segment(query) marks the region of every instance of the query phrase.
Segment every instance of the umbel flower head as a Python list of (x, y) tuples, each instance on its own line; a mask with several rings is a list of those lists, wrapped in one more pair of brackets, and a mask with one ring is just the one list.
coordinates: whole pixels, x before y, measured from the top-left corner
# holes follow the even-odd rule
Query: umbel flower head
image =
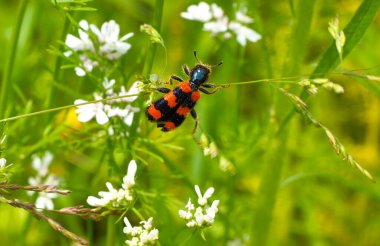
[[(119, 97), (124, 96), (130, 95), (134, 95), (134, 96), (111, 100), (104, 102), (99, 102), (88, 104), (83, 105), (79, 105), (87, 102), (86, 100), (80, 99), (75, 100), (74, 104), (78, 105), (76, 111), (78, 117), (78, 121), (83, 122), (87, 122), (94, 118), (98, 124), (103, 125), (107, 123), (111, 117), (118, 117), (122, 118), (124, 123), (129, 126), (132, 124), (134, 113), (139, 111), (139, 108), (132, 107), (129, 103), (133, 102), (137, 98), (136, 94), (139, 94), (138, 83), (139, 82), (135, 82), (127, 92), (125, 87), (121, 85), (119, 93), (115, 93), (113, 87), (115, 84), (115, 80), (109, 80), (105, 78), (103, 85), (107, 98)], [(104, 98), (98, 93), (93, 93), (94, 100), (100, 100)], [(120, 106), (123, 102), (124, 106)]]
[(179, 210), (179, 216), (183, 219), (187, 221), (186, 226), (189, 227), (196, 227), (201, 228), (211, 226), (214, 222), (215, 215), (218, 211), (219, 200), (214, 200), (209, 206), (208, 200), (212, 195), (214, 191), (213, 187), (208, 188), (203, 196), (198, 185), (195, 185), (195, 191), (198, 197), (198, 201), (197, 202), (199, 206), (197, 208), (191, 201), (190, 197), (186, 206), (185, 205), (186, 210)]
[(188, 7), (186, 12), (182, 12), (181, 16), (186, 19), (203, 22), (203, 30), (210, 32), (214, 37), (220, 34), (226, 39), (231, 38), (232, 34), (236, 34), (237, 41), (241, 46), (245, 46), (248, 41), (252, 42), (256, 42), (261, 39), (261, 35), (246, 25), (253, 23), (253, 19), (245, 15), (244, 11), (240, 10), (235, 13), (235, 19), (231, 20), (225, 15), (223, 9), (214, 3), (210, 5), (204, 2), (201, 2), (197, 5), (191, 5)]
[[(46, 185), (59, 186), (59, 179), (54, 175), (49, 174), (48, 171), (50, 165), (53, 159), (53, 154), (48, 151), (41, 157), (34, 155), (32, 157), (32, 167), (38, 174), (34, 177), (29, 177), (29, 184), (35, 186), (42, 185)], [(58, 194), (56, 193), (39, 192), (38, 196), (35, 203), (36, 208), (40, 209), (44, 209), (53, 210), (54, 206), (53, 199), (58, 197)], [(35, 191), (28, 191), (28, 195), (33, 195)]]
[(136, 162), (132, 159), (129, 164), (128, 169), (126, 176), (124, 176), (123, 181), (122, 188), (116, 190), (110, 182), (106, 182), (106, 185), (109, 191), (101, 191), (97, 194), (99, 194), (100, 198), (92, 196), (87, 197), (87, 203), (92, 206), (99, 207), (106, 207), (113, 210), (124, 209), (129, 207), (132, 203), (134, 198), (133, 195), (133, 189), (132, 189), (135, 184), (135, 180), (134, 180), (137, 168)]
[(81, 20), (79, 23), (79, 28), (78, 30), (79, 38), (69, 33), (66, 38), (65, 43), (69, 50), (64, 53), (67, 57), (71, 56), (75, 53), (79, 56), (80, 63), (75, 69), (76, 74), (81, 77), (92, 71), (95, 67), (99, 66), (98, 60), (105, 58), (107, 60), (113, 61), (118, 59), (126, 53), (131, 47), (131, 45), (125, 41), (132, 37), (134, 33), (129, 33), (120, 38), (119, 39), (120, 29), (118, 24), (113, 20), (103, 23), (101, 29), (93, 24), (89, 25), (86, 20)]
[(146, 221), (142, 221), (140, 222), (141, 226), (132, 226), (127, 217), (124, 217), (124, 221), (125, 225), (123, 232), (127, 235), (131, 237), (131, 239), (124, 242), (128, 245), (135, 246), (154, 245), (158, 239), (159, 237), (159, 233), (158, 229), (152, 227), (153, 218), (151, 217)]

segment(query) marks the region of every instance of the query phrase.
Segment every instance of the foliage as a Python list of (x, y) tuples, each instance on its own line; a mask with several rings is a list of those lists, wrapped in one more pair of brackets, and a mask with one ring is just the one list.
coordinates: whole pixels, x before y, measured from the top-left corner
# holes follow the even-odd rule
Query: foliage
[[(1, 244), (37, 245), (78, 243), (96, 245), (152, 244), (169, 245), (374, 245), (380, 241), (380, 188), (373, 181), (379, 177), (380, 116), (379, 55), (377, 48), (380, 37), (379, 0), (295, 1), (223, 1), (202, 3), (194, 1), (103, 1), (73, 0), (21, 1), (0, 1), (0, 12), (4, 20), (0, 24), (1, 61), (0, 122), (0, 238)], [(194, 122), (190, 115), (175, 131), (163, 132), (145, 118), (145, 107), (163, 95), (153, 88), (178, 86), (169, 77), (174, 74), (187, 79), (181, 68), (186, 63), (191, 68), (199, 62), (211, 65), (212, 72), (208, 82), (213, 84), (213, 95), (203, 94), (195, 107), (198, 117), (198, 130), (192, 135)], [(197, 51), (200, 62), (194, 58), (193, 51)]]

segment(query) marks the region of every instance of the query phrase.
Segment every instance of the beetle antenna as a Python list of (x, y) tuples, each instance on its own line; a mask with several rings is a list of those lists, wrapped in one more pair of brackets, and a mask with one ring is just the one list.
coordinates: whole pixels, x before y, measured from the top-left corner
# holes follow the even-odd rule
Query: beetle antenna
[(218, 62), (220, 63), (210, 66), (213, 67), (217, 67), (223, 64), (223, 61)]
[[(197, 55), (197, 51), (193, 51), (194, 55), (195, 59), (196, 57), (197, 62), (202, 64), (202, 63), (198, 57)], [(223, 61), (221, 61), (217, 64), (209, 66), (211, 67), (215, 67), (219, 66), (223, 64)]]
[(197, 51), (192, 52), (194, 53), (194, 57), (195, 57), (198, 63), (202, 63), (197, 56)]

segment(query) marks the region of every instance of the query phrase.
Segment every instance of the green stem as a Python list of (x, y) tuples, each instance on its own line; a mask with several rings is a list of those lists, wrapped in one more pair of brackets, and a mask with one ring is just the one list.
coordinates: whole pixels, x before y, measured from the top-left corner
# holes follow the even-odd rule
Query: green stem
[(285, 161), (284, 156), (278, 153), (282, 153), (286, 148), (283, 141), (286, 141), (287, 137), (286, 133), (276, 138), (273, 135), (272, 145), (268, 146), (268, 150), (261, 177), (261, 183), (255, 200), (254, 209), (251, 245), (267, 245), (268, 238), (272, 216), (272, 212), (274, 208), (278, 190), (282, 171)]
[[(148, 49), (143, 70), (143, 76), (148, 77), (151, 72), (153, 66), (156, 50), (156, 45), (152, 43), (152, 46)], [(161, 21), (162, 17), (164, 0), (156, 0), (155, 8), (155, 12), (152, 25), (159, 33), (160, 31)], [(130, 132), (130, 136), (129, 147), (133, 144), (136, 138), (136, 134), (138, 126), (140, 125), (140, 121), (142, 112), (140, 111), (136, 113), (135, 113), (133, 121), (131, 127)], [(137, 102), (139, 108), (144, 108), (144, 101), (140, 97)]]
[(9, 94), (11, 94), (11, 88), (10, 86), (12, 74), (13, 69), (16, 55), (17, 47), (20, 34), (21, 27), (25, 12), (28, 1), (26, 0), (21, 0), (18, 13), (16, 22), (16, 26), (12, 36), (10, 44), (11, 44), (11, 48), (10, 53), (8, 58), (3, 76), (0, 98), (0, 118), (5, 117), (7, 113), (6, 107)]
[[(54, 70), (53, 77), (54, 82), (57, 83), (59, 83), (62, 72), (61, 66), (63, 61), (62, 56), (57, 56)], [(53, 83), (50, 88), (48, 99), (47, 99), (45, 104), (46, 108), (50, 108), (53, 104), (52, 105), (52, 101), (55, 97), (56, 95), (56, 88), (54, 84), (54, 83)], [(63, 43), (64, 42), (70, 26), (70, 23), (69, 18), (66, 17), (60, 39)], [(60, 48), (60, 52), (63, 52), (64, 48), (62, 45)]]
[(113, 217), (112, 216), (108, 216), (107, 221), (107, 231), (106, 244), (107, 246), (111, 246), (115, 245), (115, 237), (116, 239), (115, 232), (115, 222)]
[(19, 242), (19, 246), (23, 246), (26, 245), (26, 240), (28, 233), (28, 231), (30, 227), (32, 221), (32, 217), (33, 216), (29, 215), (26, 217), (26, 221), (23, 223), (22, 232), (20, 234)]
[[(270, 130), (268, 149), (262, 170), (260, 186), (258, 190), (254, 206), (251, 245), (268, 245), (268, 240), (270, 233), (271, 223), (281, 177), (282, 171), (287, 159), (284, 153), (287, 149), (288, 133), (287, 129), (280, 131)], [(287, 76), (299, 73), (299, 69), (302, 63), (313, 13), (314, 0), (306, 0), (298, 2), (297, 10), (296, 23), (293, 27), (292, 36), (288, 53), (289, 54), (284, 66), (283, 76)], [(273, 101), (272, 108), (277, 104), (283, 105), (276, 96)], [(269, 129), (275, 129), (274, 121)], [(283, 79), (281, 82), (285, 82)]]
[(93, 232), (94, 228), (93, 227), (94, 222), (91, 220), (87, 220), (87, 237), (90, 244), (90, 245), (94, 245), (94, 237)]
[(82, 103), (77, 104), (73, 104), (55, 108), (51, 109), (44, 110), (30, 113), (16, 116), (2, 119), (1, 118), (0, 122), (6, 122), (28, 117), (53, 112), (80, 106), (96, 103), (101, 102), (105, 102), (109, 100), (113, 100), (118, 99), (129, 97), (136, 96), (140, 95), (141, 93), (139, 94), (132, 94), (120, 96), (113, 97), (90, 101)]

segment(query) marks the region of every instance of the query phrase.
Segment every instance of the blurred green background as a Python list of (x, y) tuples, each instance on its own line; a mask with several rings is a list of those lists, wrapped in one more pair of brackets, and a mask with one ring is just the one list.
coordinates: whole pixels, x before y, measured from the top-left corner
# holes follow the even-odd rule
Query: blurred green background
[[(137, 181), (141, 189), (155, 195), (150, 201), (140, 200), (142, 210), (147, 217), (153, 216), (160, 233), (160, 245), (177, 245), (186, 231), (177, 215), (178, 211), (194, 193), (191, 185), (200, 184), (202, 191), (211, 186), (216, 189), (213, 198), (221, 200), (220, 211), (212, 228), (205, 230), (206, 242), (195, 232), (185, 245), (249, 245), (265, 243), (271, 245), (380, 245), (380, 189), (378, 184), (372, 183), (336, 155), (323, 132), (307, 123), (295, 113), (281, 134), (277, 134), (279, 127), (293, 107), (288, 98), (284, 97), (276, 88), (281, 85), (297, 95), (302, 91), (296, 86), (260, 83), (226, 88), (213, 95), (204, 95), (196, 107), (202, 132), (216, 143), (220, 154), (228, 159), (235, 168), (234, 174), (219, 169), (219, 160), (205, 156), (190, 136), (194, 122), (189, 118), (178, 130), (164, 134), (142, 116), (139, 125), (141, 129), (139, 139), (154, 140), (153, 144), (133, 143), (162, 157), (163, 163), (148, 155), (140, 154), (150, 165), (139, 165)], [(157, 46), (151, 73), (158, 74), (164, 82), (173, 74), (182, 75), (182, 64), (195, 65), (193, 50), (197, 50), (201, 60), (209, 65), (224, 60), (223, 65), (214, 69), (209, 81), (218, 84), (312, 74), (322, 56), (333, 41), (327, 29), (330, 20), (339, 15), (341, 29), (348, 24), (362, 2), (357, 0), (291, 1), (257, 1), (216, 1), (232, 17), (234, 13), (233, 3), (247, 6), (247, 15), (255, 18), (252, 28), (262, 35), (262, 40), (242, 48), (233, 38), (229, 40), (214, 38), (202, 29), (202, 24), (181, 18), (179, 14), (196, 1), (164, 1), (160, 33), (166, 44), (167, 62), (164, 49)], [(12, 183), (25, 184), (32, 174), (30, 155), (49, 149), (55, 156), (51, 171), (65, 180), (62, 187), (74, 191), (70, 196), (62, 196), (55, 200), (55, 208), (85, 204), (87, 197), (105, 189), (104, 184), (111, 176), (104, 153), (104, 141), (90, 141), (97, 133), (98, 126), (78, 123), (72, 110), (53, 113), (16, 120), (7, 124), (7, 143), (2, 153), (13, 166)], [(78, 78), (72, 69), (60, 69), (59, 80), (54, 82), (57, 57), (47, 51), (50, 46), (58, 47), (65, 27), (65, 14), (49, 1), (31, 0), (27, 2), (11, 77), (11, 88), (5, 105), (0, 105), (8, 116), (12, 116), (70, 104), (79, 97), (86, 98), (93, 89), (86, 78)], [(308, 98), (307, 103), (312, 114), (333, 132), (355, 159), (375, 176), (379, 178), (380, 103), (380, 82), (339, 74), (326, 74), (328, 78), (344, 87), (345, 93), (340, 95), (321, 89), (319, 93)], [(120, 25), (122, 35), (133, 31), (132, 48), (123, 58), (121, 63), (129, 77), (123, 82), (129, 86), (143, 71), (146, 51), (152, 47), (146, 35), (138, 30), (143, 23), (152, 24), (157, 2), (153, 1), (100, 0), (87, 3), (98, 11), (71, 11), (74, 20), (84, 19), (99, 26), (112, 18)], [(43, 222), (31, 219), (31, 215), (5, 204), (0, 204), (0, 245), (9, 245), (19, 241), (21, 245), (66, 245), (72, 243)], [(376, 14), (360, 41), (334, 72), (361, 69), (361, 73), (380, 75), (380, 50), (378, 46), (380, 38), (380, 15)], [(0, 76), (3, 78), (11, 47), (11, 37), (14, 30), (20, 1), (0, 1)], [(91, 223), (75, 216), (49, 214), (67, 228), (84, 237), (91, 237), (95, 245), (105, 245), (106, 220)], [(123, 160), (120, 166), (125, 169), (130, 151), (119, 146), (113, 150)], [(125, 240), (122, 230), (123, 225), (119, 222), (116, 226), (119, 244)], [(21, 192), (14, 192), (15, 196), (25, 201), (32, 199)], [(68, 32), (77, 35), (76, 28), (68, 24)], [(310, 28), (303, 22), (308, 16), (310, 21)], [(182, 149), (166, 148), (165, 143)], [(299, 10), (299, 6), (312, 7)], [(72, 90), (64, 90), (59, 84)]]

